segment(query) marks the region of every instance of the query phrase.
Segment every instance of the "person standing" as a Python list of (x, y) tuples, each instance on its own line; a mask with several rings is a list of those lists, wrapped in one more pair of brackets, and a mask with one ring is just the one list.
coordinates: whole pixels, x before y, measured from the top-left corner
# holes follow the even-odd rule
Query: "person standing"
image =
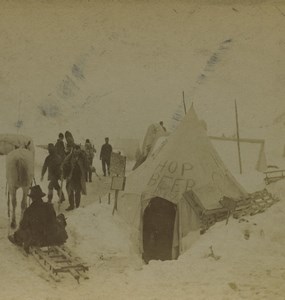
[(48, 150), (49, 154), (46, 158), (43, 165), (41, 175), (41, 181), (42, 181), (47, 170), (48, 170), (48, 178), (49, 182), (48, 187), (48, 202), (52, 203), (53, 193), (53, 189), (55, 189), (56, 190), (61, 202), (62, 202), (66, 199), (65, 198), (58, 181), (61, 180), (61, 165), (62, 161), (61, 157), (57, 154), (55, 147), (52, 143), (48, 143)]
[(64, 141), (64, 137), (63, 133), (59, 133), (57, 141), (55, 145), (55, 149), (57, 154), (61, 157), (62, 161), (63, 161), (66, 155)]
[(107, 136), (105, 139), (105, 144), (102, 145), (100, 155), (100, 159), (102, 162), (102, 168), (104, 176), (106, 176), (106, 168), (107, 166), (108, 175), (110, 175), (110, 162), (112, 150), (112, 146), (109, 143), (109, 139)]
[(77, 209), (80, 205), (81, 197), (81, 192), (84, 196), (87, 194), (86, 189), (86, 173), (88, 166), (87, 158), (85, 152), (81, 150), (80, 145), (75, 145), (72, 151), (65, 159), (62, 166), (63, 168), (64, 178), (66, 178), (66, 187), (68, 195), (69, 203), (69, 207), (65, 210), (68, 211), (72, 210), (76, 207)]
[(87, 157), (88, 165), (87, 173), (86, 178), (87, 182), (92, 182), (92, 167), (93, 163), (94, 155), (96, 152), (96, 151), (93, 145), (91, 144), (89, 139), (86, 139), (85, 146), (85, 152)]

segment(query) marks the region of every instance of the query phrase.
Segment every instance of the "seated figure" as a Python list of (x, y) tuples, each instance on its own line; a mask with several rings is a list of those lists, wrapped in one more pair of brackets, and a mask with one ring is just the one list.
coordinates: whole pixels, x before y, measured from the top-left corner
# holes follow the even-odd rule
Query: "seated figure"
[(65, 229), (66, 225), (65, 217), (62, 213), (56, 217), (56, 214), (52, 204), (44, 201), (41, 199), (46, 195), (42, 191), (39, 185), (31, 187), (29, 196), (32, 200), (31, 204), (25, 211), (19, 226), (16, 232), (8, 237), (10, 241), (20, 246), (23, 246), (25, 251), (29, 253), (30, 246), (41, 247), (59, 245), (61, 245), (65, 243), (68, 237), (67, 233)]

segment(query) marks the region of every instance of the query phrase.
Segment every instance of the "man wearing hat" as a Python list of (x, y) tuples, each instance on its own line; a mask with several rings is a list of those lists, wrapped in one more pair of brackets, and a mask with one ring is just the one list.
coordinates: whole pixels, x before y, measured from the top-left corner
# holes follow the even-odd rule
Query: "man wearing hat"
[[(29, 196), (32, 201), (31, 205), (24, 211), (23, 217), (20, 223), (18, 230), (12, 235), (8, 237), (10, 241), (20, 246), (23, 246), (25, 251), (29, 253), (30, 246), (35, 246), (39, 247), (63, 244), (67, 238), (67, 234), (64, 227), (59, 228), (59, 224), (52, 204), (44, 201), (41, 199), (46, 195), (42, 191), (40, 185), (35, 186), (31, 187)], [(64, 226), (65, 228), (66, 222)]]

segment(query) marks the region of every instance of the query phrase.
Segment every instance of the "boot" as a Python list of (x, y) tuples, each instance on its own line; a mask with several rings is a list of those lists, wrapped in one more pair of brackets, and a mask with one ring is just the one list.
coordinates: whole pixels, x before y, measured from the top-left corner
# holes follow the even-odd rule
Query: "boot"
[[(63, 193), (63, 191), (61, 195), (59, 202), (60, 200), (60, 204), (61, 203), (65, 201), (65, 197)], [(59, 196), (60, 196), (60, 195), (59, 194)]]
[(74, 208), (74, 193), (75, 192), (71, 191), (68, 196), (69, 200), (68, 198), (69, 202), (69, 207), (65, 210), (68, 211), (73, 210)]
[(75, 194), (75, 203), (77, 209), (80, 205), (81, 196), (81, 192), (80, 191), (76, 191)]

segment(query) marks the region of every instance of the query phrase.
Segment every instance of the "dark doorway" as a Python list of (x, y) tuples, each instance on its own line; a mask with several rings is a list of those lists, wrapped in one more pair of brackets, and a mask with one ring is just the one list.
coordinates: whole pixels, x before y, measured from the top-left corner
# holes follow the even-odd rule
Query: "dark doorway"
[(143, 260), (147, 263), (151, 260), (172, 260), (172, 249), (174, 226), (175, 219), (176, 213), (176, 205), (162, 198), (156, 197), (151, 199), (149, 203), (144, 212), (143, 219)]

